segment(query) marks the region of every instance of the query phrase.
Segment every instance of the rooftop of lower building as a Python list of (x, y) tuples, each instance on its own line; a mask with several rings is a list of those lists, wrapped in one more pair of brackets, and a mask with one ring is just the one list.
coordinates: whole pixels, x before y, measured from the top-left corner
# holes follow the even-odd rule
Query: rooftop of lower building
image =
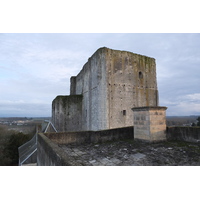
[(200, 166), (200, 144), (180, 141), (169, 141), (154, 143), (146, 143), (139, 141), (135, 141), (131, 139), (127, 140), (119, 141), (93, 144), (83, 144), (79, 145), (75, 144), (59, 145), (69, 158), (72, 165), (83, 166)]

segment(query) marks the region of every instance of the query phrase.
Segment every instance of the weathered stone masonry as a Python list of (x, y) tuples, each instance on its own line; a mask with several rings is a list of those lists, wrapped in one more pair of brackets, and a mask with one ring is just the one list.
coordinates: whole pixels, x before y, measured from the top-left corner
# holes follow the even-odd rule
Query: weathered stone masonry
[(59, 132), (75, 130), (77, 131), (81, 131), (82, 129), (82, 95), (72, 95), (68, 96), (57, 96), (54, 100), (52, 104), (52, 119), (55, 124), (56, 121), (56, 127)]
[(55, 98), (52, 104), (52, 114), (53, 122), (58, 131), (76, 131), (83, 130), (81, 131), (94, 130), (92, 131), (100, 130), (124, 127), (133, 126), (133, 113), (131, 109), (136, 107), (153, 106), (158, 106), (158, 95), (156, 73), (156, 66), (155, 59), (125, 51), (112, 50), (104, 47), (97, 50), (88, 60), (78, 75), (71, 77), (70, 94), (69, 96), (59, 96)]
[(133, 118), (134, 124), (134, 139), (136, 139), (153, 142), (155, 141), (159, 141), (166, 140), (166, 111), (167, 107), (163, 107), (157, 106), (155, 107), (140, 107), (134, 108), (132, 109), (134, 113), (134, 120)]

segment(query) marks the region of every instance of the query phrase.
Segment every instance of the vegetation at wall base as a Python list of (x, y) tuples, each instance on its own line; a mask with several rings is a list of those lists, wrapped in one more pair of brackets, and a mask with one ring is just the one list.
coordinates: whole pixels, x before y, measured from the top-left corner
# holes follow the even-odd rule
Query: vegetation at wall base
[(17, 132), (12, 130), (11, 131), (6, 128), (6, 126), (2, 126), (1, 124), (0, 129), (0, 166), (17, 166), (19, 161), (18, 147), (30, 140), (32, 136), (32, 134), (25, 134), (21, 132)]
[(11, 135), (9, 140), (4, 149), (4, 155), (9, 158), (10, 158), (11, 162), (10, 164), (13, 165), (18, 165), (19, 157), (18, 151), (18, 147), (19, 147), (25, 143), (30, 140), (30, 136), (22, 133), (20, 132), (16, 134), (13, 134)]

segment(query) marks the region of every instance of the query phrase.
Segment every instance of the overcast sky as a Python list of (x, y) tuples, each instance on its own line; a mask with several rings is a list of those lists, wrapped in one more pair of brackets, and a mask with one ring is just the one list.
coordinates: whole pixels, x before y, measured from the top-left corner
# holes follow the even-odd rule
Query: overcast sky
[(70, 77), (77, 75), (92, 54), (99, 48), (104, 46), (112, 49), (129, 51), (135, 53), (145, 55), (156, 59), (157, 73), (157, 80), (159, 92), (159, 100), (160, 106), (168, 106), (167, 115), (200, 115), (200, 91), (199, 87), (200, 83), (200, 34), (195, 33), (191, 34), (162, 34), (164, 33), (156, 34), (143, 34), (129, 33), (125, 34), (110, 33), (106, 34), (100, 33), (83, 34), (62, 33), (58, 34), (52, 33), (35, 34), (3, 33), (0, 37), (0, 117), (9, 116), (21, 116), (25, 117), (46, 116), (51, 116), (51, 104), (53, 99), (58, 95), (69, 95), (70, 83)]

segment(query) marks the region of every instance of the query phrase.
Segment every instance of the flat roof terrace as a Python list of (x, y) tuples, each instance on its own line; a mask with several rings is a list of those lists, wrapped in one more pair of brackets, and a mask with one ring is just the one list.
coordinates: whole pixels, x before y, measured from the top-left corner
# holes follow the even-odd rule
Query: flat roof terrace
[(59, 145), (70, 158), (74, 161), (75, 165), (92, 166), (200, 166), (200, 144), (191, 143), (187, 142), (174, 141), (170, 141), (155, 143), (146, 143), (129, 139), (129, 140), (118, 141), (112, 142), (107, 142), (99, 144), (83, 144), (77, 145), (75, 144)]
[(134, 140), (134, 132), (133, 127), (124, 127), (126, 128), (104, 130), (100, 131), (66, 132), (64, 133), (38, 133), (37, 156), (37, 165), (44, 165), (48, 166), (52, 165), (61, 166), (200, 166), (200, 128), (196, 127), (176, 127), (168, 128), (166, 141), (151, 143), (144, 142), (140, 140)]

